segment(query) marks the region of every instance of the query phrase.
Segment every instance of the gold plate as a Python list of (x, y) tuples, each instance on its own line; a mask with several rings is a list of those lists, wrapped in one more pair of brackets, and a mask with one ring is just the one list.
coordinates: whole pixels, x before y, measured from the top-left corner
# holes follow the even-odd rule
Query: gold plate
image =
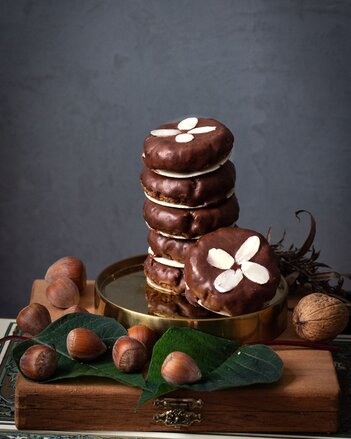
[(257, 312), (234, 317), (221, 317), (194, 319), (180, 317), (176, 318), (161, 317), (148, 314), (148, 308), (145, 296), (145, 286), (146, 280), (143, 271), (143, 265), (146, 255), (140, 255), (119, 261), (106, 268), (98, 275), (95, 285), (95, 307), (98, 314), (115, 318), (126, 328), (141, 323), (161, 333), (172, 327), (192, 327), (207, 333), (243, 342), (259, 340), (269, 340), (278, 337), (285, 329), (287, 325), (287, 297), (288, 289), (286, 281), (282, 278), (275, 296), (265, 308)]

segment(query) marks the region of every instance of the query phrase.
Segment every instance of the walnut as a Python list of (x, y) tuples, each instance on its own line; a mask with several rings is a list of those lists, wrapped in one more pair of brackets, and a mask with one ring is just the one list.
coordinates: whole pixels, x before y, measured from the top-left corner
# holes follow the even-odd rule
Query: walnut
[(292, 317), (293, 325), (297, 334), (302, 338), (311, 341), (316, 341), (331, 340), (343, 331), (348, 324), (349, 314), (347, 306), (341, 300), (322, 293), (312, 293), (302, 298), (298, 303), (294, 309)]

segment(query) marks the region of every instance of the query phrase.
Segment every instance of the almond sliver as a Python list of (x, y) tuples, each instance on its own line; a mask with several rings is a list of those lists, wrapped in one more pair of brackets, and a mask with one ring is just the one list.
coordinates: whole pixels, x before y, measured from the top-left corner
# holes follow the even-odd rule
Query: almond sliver
[(246, 277), (253, 282), (260, 284), (264, 284), (268, 282), (269, 280), (269, 271), (263, 266), (257, 263), (252, 262), (248, 261), (246, 261), (242, 263), (241, 268), (242, 271), (245, 276)]
[(214, 282), (214, 286), (217, 291), (221, 293), (225, 293), (231, 290), (237, 286), (243, 278), (243, 276), (242, 272), (239, 268), (238, 270), (227, 270), (223, 272), (219, 275), (216, 278)]
[(240, 265), (244, 262), (250, 260), (257, 252), (260, 246), (260, 240), (258, 236), (254, 235), (255, 236), (250, 236), (241, 246), (237, 251), (235, 255), (235, 261)]
[(228, 253), (224, 250), (216, 248), (211, 248), (208, 252), (207, 261), (209, 264), (216, 268), (224, 270), (230, 269), (234, 263), (235, 262), (233, 257)]
[(177, 143), (185, 143), (189, 142), (194, 139), (194, 136), (192, 134), (184, 133), (182, 134), (178, 134), (175, 139)]
[(157, 137), (166, 137), (176, 135), (180, 133), (180, 131), (176, 129), (158, 129), (150, 131), (150, 134)]
[(185, 119), (180, 122), (179, 123), (177, 127), (180, 130), (190, 130), (197, 126), (198, 120), (198, 118), (194, 117), (190, 117)]
[(217, 128), (214, 126), (206, 126), (202, 127), (198, 127), (191, 129), (191, 130), (187, 132), (191, 134), (196, 134), (207, 133), (215, 130)]

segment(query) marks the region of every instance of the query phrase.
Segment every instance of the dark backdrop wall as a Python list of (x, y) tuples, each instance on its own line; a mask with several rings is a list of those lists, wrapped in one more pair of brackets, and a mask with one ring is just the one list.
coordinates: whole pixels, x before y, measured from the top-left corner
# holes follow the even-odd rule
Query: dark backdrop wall
[(0, 267), (0, 317), (14, 316), (28, 301), (33, 279), (43, 277), (48, 266), (59, 257), (73, 253), (85, 261), (90, 279), (106, 266), (119, 259), (146, 252), (146, 230), (142, 217), (143, 194), (139, 186), (140, 159), (144, 136), (161, 123), (192, 115), (210, 116), (219, 119), (234, 132), (236, 139), (233, 159), (237, 168), (237, 193), (241, 206), (240, 225), (266, 233), (269, 226), (273, 226), (273, 242), (287, 229), (287, 244), (302, 242), (309, 226), (306, 217), (299, 224), (293, 215), (297, 209), (309, 209), (316, 217), (318, 229), (316, 247), (322, 250), (321, 259), (341, 271), (350, 270), (351, 182), (350, 176), (351, 154), (351, 1), (288, 0), (180, 0), (174, 1), (98, 0), (0, 0), (0, 145)]

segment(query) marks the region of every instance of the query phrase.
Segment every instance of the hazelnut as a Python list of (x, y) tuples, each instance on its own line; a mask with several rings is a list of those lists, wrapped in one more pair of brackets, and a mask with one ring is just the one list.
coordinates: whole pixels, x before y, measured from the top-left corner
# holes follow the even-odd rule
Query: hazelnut
[(52, 305), (58, 308), (66, 309), (78, 304), (80, 300), (80, 294), (77, 286), (71, 279), (62, 277), (56, 279), (47, 287), (46, 294), (47, 298)]
[(141, 342), (145, 345), (147, 352), (149, 358), (151, 356), (153, 347), (156, 342), (158, 338), (158, 337), (157, 333), (145, 325), (141, 324), (130, 327), (128, 330), (128, 335), (133, 338)]
[(302, 298), (298, 303), (294, 309), (292, 317), (292, 322), (298, 336), (309, 341), (318, 341), (331, 340), (343, 331), (348, 324), (349, 314), (347, 306), (341, 300), (322, 293), (312, 293)]
[(48, 379), (53, 376), (56, 370), (57, 366), (57, 358), (56, 353), (54, 349), (48, 346), (42, 345), (33, 345), (26, 350), (20, 359), (20, 369), (24, 375), (33, 380), (38, 381), (43, 381)]
[(51, 322), (51, 318), (49, 312), (45, 306), (41, 304), (37, 303), (32, 303), (21, 310), (17, 316), (16, 321), (18, 326), (22, 332), (29, 335), (34, 336), (38, 334), (44, 330)]
[(85, 266), (82, 261), (77, 258), (73, 256), (67, 256), (58, 260), (48, 268), (45, 277), (45, 279), (49, 284), (58, 278), (67, 277), (71, 279), (77, 286), (80, 292), (86, 287), (86, 270)]
[(112, 354), (113, 360), (116, 367), (123, 372), (136, 372), (142, 370), (147, 361), (147, 351), (145, 345), (141, 342), (131, 337), (127, 336), (121, 336), (115, 343), (113, 347)]
[(68, 308), (64, 311), (64, 315), (69, 314), (82, 312), (87, 313), (89, 313), (89, 311), (85, 308), (79, 305), (74, 305)]
[(97, 334), (90, 330), (86, 328), (76, 328), (71, 330), (67, 336), (66, 344), (68, 353), (73, 359), (81, 361), (90, 361), (95, 359), (101, 355), (106, 352), (107, 348), (105, 344)]
[(162, 365), (161, 370), (161, 374), (165, 381), (173, 385), (189, 384), (200, 380), (202, 376), (201, 372), (193, 358), (186, 354), (178, 351), (174, 351), (169, 354), (165, 359)]

